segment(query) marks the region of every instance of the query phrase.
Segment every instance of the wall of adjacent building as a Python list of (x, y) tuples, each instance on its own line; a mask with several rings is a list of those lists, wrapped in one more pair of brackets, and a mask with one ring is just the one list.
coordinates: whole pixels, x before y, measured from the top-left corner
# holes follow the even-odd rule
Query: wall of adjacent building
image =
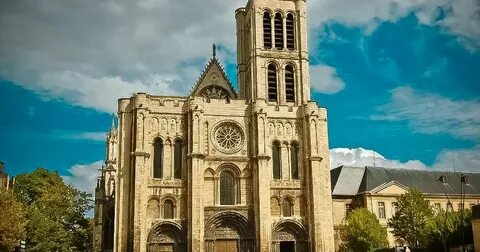
[[(394, 191), (390, 190), (388, 195), (380, 195), (374, 194), (364, 195), (363, 201), (354, 201), (355, 197), (347, 198), (340, 198), (333, 196), (333, 212), (334, 226), (336, 231), (335, 242), (337, 251), (342, 241), (338, 235), (338, 231), (341, 225), (345, 224), (346, 212), (347, 204), (352, 204), (352, 202), (361, 202), (361, 204), (354, 207), (364, 207), (377, 216), (381, 225), (387, 228), (389, 246), (392, 247), (399, 245), (395, 240), (395, 238), (392, 233), (392, 229), (388, 227), (388, 220), (394, 216), (394, 204), (397, 200), (396, 197), (404, 193), (404, 190), (400, 190)], [(433, 209), (436, 203), (440, 203), (441, 209), (446, 210), (448, 201), (445, 195), (424, 195), (425, 199), (429, 201)], [(471, 209), (472, 206), (480, 202), (480, 195), (470, 195), (465, 197), (465, 209)], [(452, 203), (453, 211), (459, 211), (461, 200), (459, 195), (449, 195), (450, 202)], [(381, 218), (379, 211), (379, 204), (380, 202), (384, 203), (385, 209), (385, 218)]]

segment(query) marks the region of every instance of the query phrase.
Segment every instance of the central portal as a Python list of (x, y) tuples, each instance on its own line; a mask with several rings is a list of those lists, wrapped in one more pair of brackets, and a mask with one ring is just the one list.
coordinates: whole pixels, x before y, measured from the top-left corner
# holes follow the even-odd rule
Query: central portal
[(293, 241), (284, 241), (280, 242), (280, 252), (295, 252), (295, 242)]
[(237, 240), (218, 240), (216, 241), (215, 242), (215, 252), (237, 252)]

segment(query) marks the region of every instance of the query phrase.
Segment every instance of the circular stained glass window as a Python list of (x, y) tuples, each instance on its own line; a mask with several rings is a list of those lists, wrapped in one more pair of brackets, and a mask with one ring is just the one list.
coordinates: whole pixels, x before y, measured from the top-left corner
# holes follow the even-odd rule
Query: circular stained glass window
[(216, 148), (225, 153), (234, 153), (238, 151), (243, 147), (244, 139), (244, 135), (242, 130), (240, 126), (233, 122), (222, 122), (217, 125), (214, 129), (213, 134), (213, 142)]

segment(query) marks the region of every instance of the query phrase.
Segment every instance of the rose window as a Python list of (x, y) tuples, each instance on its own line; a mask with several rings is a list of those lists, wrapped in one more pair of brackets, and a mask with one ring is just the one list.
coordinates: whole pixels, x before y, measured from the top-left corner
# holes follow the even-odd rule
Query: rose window
[(233, 153), (239, 151), (243, 145), (244, 139), (242, 130), (238, 124), (231, 122), (224, 122), (216, 126), (214, 130), (213, 138), (215, 146), (221, 151), (227, 153)]

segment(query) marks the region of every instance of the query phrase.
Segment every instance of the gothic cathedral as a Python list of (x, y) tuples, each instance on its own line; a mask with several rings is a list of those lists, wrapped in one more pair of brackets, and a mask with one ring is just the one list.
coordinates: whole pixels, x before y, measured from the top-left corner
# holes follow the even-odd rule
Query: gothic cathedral
[(306, 4), (306, 0), (249, 0), (246, 7), (237, 9), (235, 13), (237, 29), (238, 90), (234, 89), (214, 53), (201, 76), (188, 96), (180, 97), (138, 93), (129, 98), (121, 98), (118, 102), (118, 130), (113, 126), (107, 137), (107, 158), (96, 189), (95, 232), (95, 251), (131, 251), (152, 252), (157, 251), (194, 252), (271, 252), (327, 252), (334, 250), (326, 109), (318, 106), (310, 97)]

